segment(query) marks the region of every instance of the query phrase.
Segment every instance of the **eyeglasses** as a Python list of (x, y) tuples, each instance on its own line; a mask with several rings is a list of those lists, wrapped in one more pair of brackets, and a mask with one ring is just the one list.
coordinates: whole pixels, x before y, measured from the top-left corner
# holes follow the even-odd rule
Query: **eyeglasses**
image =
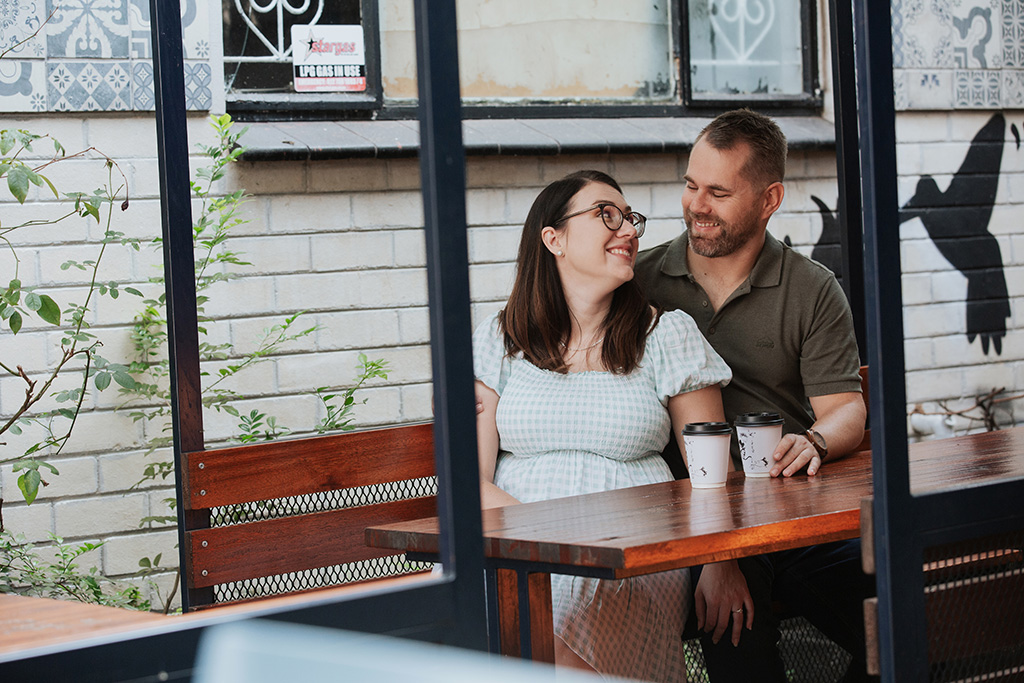
[(635, 229), (637, 239), (643, 235), (647, 218), (634, 210), (624, 214), (615, 204), (607, 203), (600, 203), (568, 215), (556, 221), (555, 224), (563, 222), (571, 218), (587, 213), (596, 209), (600, 209), (600, 213), (603, 223), (609, 230), (616, 231), (620, 229), (624, 220), (628, 221)]

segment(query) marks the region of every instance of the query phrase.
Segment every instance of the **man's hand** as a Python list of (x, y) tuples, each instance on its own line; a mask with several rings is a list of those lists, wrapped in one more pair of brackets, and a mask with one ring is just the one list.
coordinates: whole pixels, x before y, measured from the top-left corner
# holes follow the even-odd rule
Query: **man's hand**
[(806, 466), (808, 475), (814, 476), (822, 464), (817, 450), (804, 434), (786, 434), (782, 438), (775, 450), (772, 457), (776, 461), (770, 471), (771, 477), (777, 477), (780, 473), (786, 477), (794, 476)]
[(744, 577), (736, 560), (704, 565), (695, 592), (695, 608), (698, 629), (711, 633), (713, 642), (717, 644), (732, 621), (732, 642), (735, 647), (739, 644), (742, 628), (752, 629), (754, 617), (754, 606)]
[[(866, 416), (866, 408), (860, 392), (845, 392), (808, 398), (816, 419), (811, 427), (822, 434), (828, 446), (828, 461), (838, 459), (850, 453), (863, 439)], [(806, 467), (808, 475), (815, 475), (823, 465), (817, 451), (804, 433), (784, 435), (773, 453), (775, 463), (770, 472), (771, 476), (793, 476)]]

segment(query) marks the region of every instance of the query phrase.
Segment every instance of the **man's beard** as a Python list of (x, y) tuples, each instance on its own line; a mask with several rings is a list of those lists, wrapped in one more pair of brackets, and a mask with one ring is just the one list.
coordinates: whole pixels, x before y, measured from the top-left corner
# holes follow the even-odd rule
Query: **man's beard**
[(758, 230), (756, 222), (752, 219), (745, 220), (741, 223), (727, 223), (718, 218), (712, 221), (718, 223), (716, 237), (705, 236), (692, 229), (693, 225), (697, 220), (697, 216), (688, 210), (684, 209), (684, 221), (689, 231), (688, 239), (690, 248), (698, 255), (709, 258), (715, 258), (727, 256), (735, 252), (756, 235)]

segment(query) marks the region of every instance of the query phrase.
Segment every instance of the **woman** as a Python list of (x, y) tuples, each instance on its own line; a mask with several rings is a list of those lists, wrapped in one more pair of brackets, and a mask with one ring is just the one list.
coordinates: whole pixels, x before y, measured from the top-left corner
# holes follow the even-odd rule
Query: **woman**
[[(633, 280), (633, 266), (646, 219), (627, 205), (618, 184), (604, 173), (583, 170), (551, 184), (536, 199), (525, 222), (517, 262), (517, 276), (506, 308), (480, 324), (473, 337), (477, 396), (481, 493), (486, 508), (671, 480), (671, 474), (660, 454), (674, 429), (678, 434), (686, 422), (723, 420), (720, 386), (732, 378), (729, 370), (684, 312), (657, 315)], [(685, 680), (681, 635), (691, 596), (687, 569), (619, 581), (553, 575), (552, 581), (557, 664), (593, 669), (605, 674), (664, 681)]]

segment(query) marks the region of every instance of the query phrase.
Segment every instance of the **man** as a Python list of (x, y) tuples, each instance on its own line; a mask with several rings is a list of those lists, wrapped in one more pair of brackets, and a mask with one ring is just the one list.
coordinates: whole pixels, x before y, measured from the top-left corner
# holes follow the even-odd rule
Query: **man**
[[(726, 416), (731, 420), (743, 412), (775, 411), (783, 415), (785, 434), (775, 452), (771, 476), (815, 475), (825, 462), (848, 454), (862, 440), (866, 415), (860, 391), (859, 360), (849, 305), (833, 275), (823, 267), (789, 249), (766, 231), (769, 220), (782, 203), (787, 144), (784, 136), (773, 120), (746, 109), (720, 115), (699, 134), (689, 157), (682, 202), (686, 232), (671, 241), (639, 254), (635, 270), (652, 303), (668, 310), (683, 309), (692, 316), (707, 339), (733, 370), (734, 380), (722, 390)], [(696, 568), (695, 615), (712, 681), (786, 681), (777, 649), (779, 627), (770, 607), (773, 599), (782, 599), (851, 653), (853, 660), (845, 681), (866, 679), (862, 600), (874, 592), (873, 581), (860, 570), (860, 543), (847, 541)]]

